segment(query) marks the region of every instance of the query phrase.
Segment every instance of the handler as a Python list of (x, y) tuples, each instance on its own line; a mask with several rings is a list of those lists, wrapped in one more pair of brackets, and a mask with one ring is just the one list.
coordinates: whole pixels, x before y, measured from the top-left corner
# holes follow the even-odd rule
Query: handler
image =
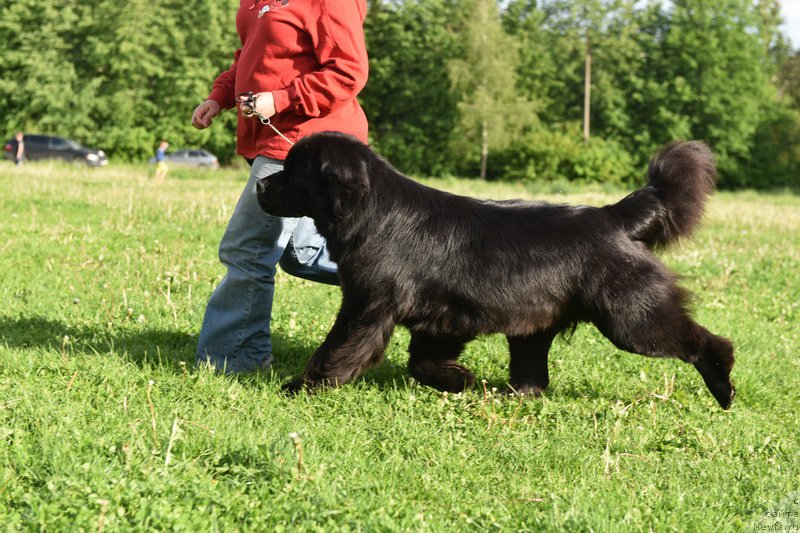
[(367, 142), (367, 119), (356, 98), (368, 79), (368, 62), (363, 30), (366, 0), (242, 0), (235, 20), (242, 47), (235, 51), (232, 66), (216, 78), (209, 98), (194, 110), (191, 123), (198, 129), (208, 128), (222, 109), (238, 107), (237, 150), (251, 165), (251, 174), (220, 243), (219, 256), (228, 271), (207, 302), (195, 361), (229, 373), (249, 372), (268, 367), (273, 358), (270, 325), (276, 264), (293, 275), (337, 285), (336, 265), (329, 259), (324, 241), (309, 218), (279, 218), (268, 215), (260, 209), (256, 195), (256, 180), (281, 170), (290, 145), (303, 136), (319, 131), (334, 130), (351, 134)]

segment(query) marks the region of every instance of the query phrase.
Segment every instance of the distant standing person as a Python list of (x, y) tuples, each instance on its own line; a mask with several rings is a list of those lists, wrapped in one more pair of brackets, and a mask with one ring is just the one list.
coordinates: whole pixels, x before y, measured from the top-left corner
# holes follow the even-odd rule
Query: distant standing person
[(216, 78), (209, 98), (195, 109), (191, 123), (198, 129), (208, 128), (222, 109), (238, 107), (237, 150), (252, 165), (250, 177), (240, 197), (220, 244), (219, 256), (228, 273), (214, 291), (207, 305), (199, 338), (196, 361), (227, 372), (248, 372), (267, 367), (273, 359), (270, 325), (277, 263), (290, 274), (320, 282), (338, 284), (336, 265), (329, 257), (324, 238), (319, 235), (311, 219), (274, 217), (260, 210), (256, 194), (256, 181), (281, 170), (291, 144), (305, 135), (326, 130), (339, 130), (367, 141), (367, 119), (356, 98), (368, 79), (368, 60), (363, 29), (367, 0), (241, 0), (235, 21), (242, 47), (235, 51), (232, 66)]
[(17, 132), (15, 136), (16, 142), (15, 163), (16, 167), (22, 165), (25, 156), (24, 135), (22, 132)]
[(159, 145), (156, 151), (156, 171), (155, 175), (156, 181), (160, 183), (164, 181), (168, 171), (168, 167), (165, 160), (166, 151), (170, 144), (166, 140), (162, 140)]

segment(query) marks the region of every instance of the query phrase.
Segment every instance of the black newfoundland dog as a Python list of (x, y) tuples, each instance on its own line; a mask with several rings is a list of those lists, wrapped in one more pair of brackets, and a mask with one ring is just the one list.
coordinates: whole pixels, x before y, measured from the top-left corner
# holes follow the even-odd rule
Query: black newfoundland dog
[(618, 349), (649, 356), (678, 358), (695, 366), (718, 403), (728, 409), (735, 393), (729, 376), (734, 363), (732, 343), (692, 321), (685, 307), (687, 294), (676, 286), (676, 277), (651, 252), (693, 232), (701, 218), (705, 201), (714, 188), (716, 174), (713, 156), (704, 144), (696, 142), (673, 143), (662, 150), (650, 163), (647, 185), (613, 205), (599, 207), (558, 205), (525, 201), (485, 201), (442, 192), (406, 178), (361, 142), (340, 133), (321, 133), (302, 139), (289, 153), (283, 170), (258, 182), (258, 199), (263, 209), (272, 215), (312, 217), (338, 265), (343, 300), (334, 326), (307, 365), (303, 375), (285, 386), (289, 391), (348, 382), (381, 359), (396, 323), (403, 324), (411, 331), (409, 370), (417, 381), (444, 391), (460, 391), (474, 385), (474, 374), (456, 362), (465, 345), (478, 335), (498, 332), (507, 335), (510, 349), (510, 392), (539, 395), (548, 385), (548, 353), (554, 336), (580, 322), (592, 322)]

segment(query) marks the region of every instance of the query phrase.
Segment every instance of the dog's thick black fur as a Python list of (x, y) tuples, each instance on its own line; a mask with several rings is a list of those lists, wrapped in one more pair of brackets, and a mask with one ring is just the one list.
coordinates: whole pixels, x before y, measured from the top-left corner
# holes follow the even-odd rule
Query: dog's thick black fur
[(692, 233), (701, 219), (705, 201), (714, 188), (716, 174), (713, 156), (704, 143), (678, 142), (665, 147), (650, 163), (648, 184), (617, 203), (600, 208), (521, 201), (484, 201), (443, 192), (407, 179), (357, 139), (337, 133), (321, 133), (305, 138), (290, 150), (284, 170), (258, 182), (258, 199), (265, 212), (280, 216), (308, 216), (314, 219), (338, 265), (343, 301), (332, 330), (308, 363), (303, 375), (285, 386), (288, 390), (350, 382), (368, 366), (380, 362), (393, 329), (399, 322), (411, 331), (409, 371), (420, 382), (444, 391), (460, 391), (474, 384), (474, 374), (456, 362), (466, 343), (478, 335), (498, 332), (507, 335), (510, 349), (510, 390), (525, 394), (539, 394), (548, 386), (548, 352), (555, 336), (579, 322), (591, 322), (619, 349), (654, 357), (675, 357), (694, 365), (721, 407), (729, 408), (735, 393), (729, 376), (734, 363), (732, 343), (695, 323), (686, 311), (686, 293), (676, 286), (676, 278), (651, 251)]

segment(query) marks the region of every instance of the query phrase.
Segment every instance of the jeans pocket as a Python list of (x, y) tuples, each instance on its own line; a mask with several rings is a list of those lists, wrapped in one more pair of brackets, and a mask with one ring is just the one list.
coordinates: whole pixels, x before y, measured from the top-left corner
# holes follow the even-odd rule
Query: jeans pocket
[(312, 219), (305, 217), (299, 219), (292, 235), (291, 244), (293, 252), (299, 263), (306, 265), (310, 265), (314, 261), (326, 244), (325, 240), (317, 231)]

